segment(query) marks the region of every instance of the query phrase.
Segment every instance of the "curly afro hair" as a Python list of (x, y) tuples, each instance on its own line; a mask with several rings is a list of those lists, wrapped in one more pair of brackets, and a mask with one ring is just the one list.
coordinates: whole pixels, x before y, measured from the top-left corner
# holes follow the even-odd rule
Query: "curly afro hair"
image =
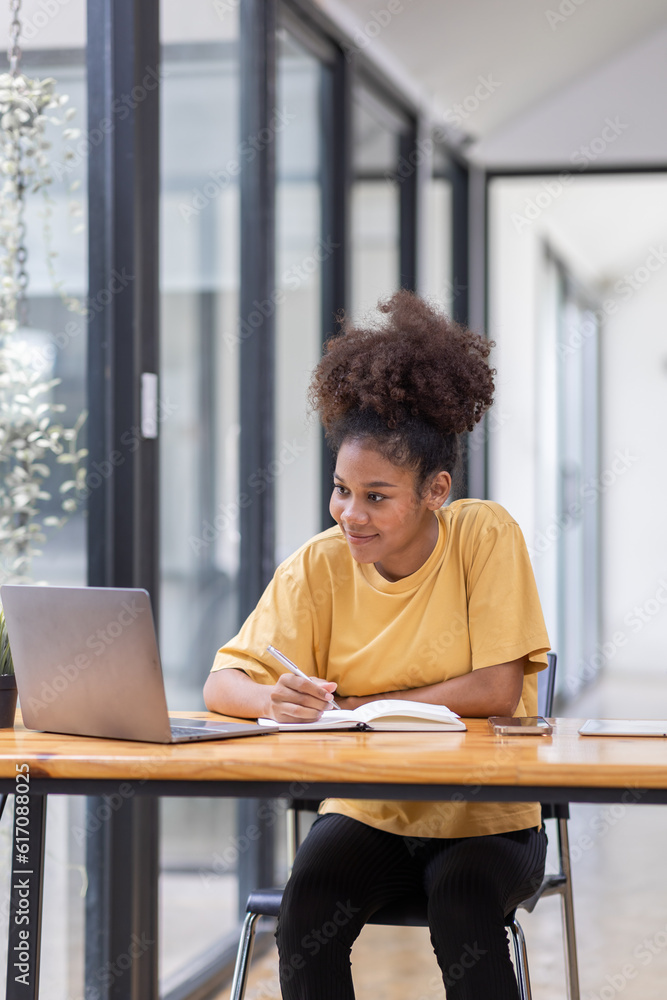
[(345, 439), (372, 439), (374, 447), (390, 461), (416, 470), (416, 490), (420, 493), (430, 476), (443, 469), (453, 474), (458, 458), (458, 435), (473, 428), (493, 402), (493, 370), (486, 361), (494, 344), (447, 318), (439, 310), (412, 292), (401, 290), (377, 305), (380, 316), (376, 322), (360, 326), (344, 321), (343, 334), (328, 339), (324, 355), (312, 375), (308, 398), (323, 422), (328, 442), (336, 454)]

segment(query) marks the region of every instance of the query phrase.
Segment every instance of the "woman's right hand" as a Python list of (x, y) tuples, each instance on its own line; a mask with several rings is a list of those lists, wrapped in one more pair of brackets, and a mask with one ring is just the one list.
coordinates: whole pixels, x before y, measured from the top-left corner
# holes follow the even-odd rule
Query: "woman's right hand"
[(283, 673), (273, 687), (270, 696), (270, 708), (271, 716), (275, 721), (285, 723), (316, 722), (323, 712), (332, 709), (333, 693), (338, 685), (334, 682), (321, 680), (315, 677), (305, 678), (289, 673)]

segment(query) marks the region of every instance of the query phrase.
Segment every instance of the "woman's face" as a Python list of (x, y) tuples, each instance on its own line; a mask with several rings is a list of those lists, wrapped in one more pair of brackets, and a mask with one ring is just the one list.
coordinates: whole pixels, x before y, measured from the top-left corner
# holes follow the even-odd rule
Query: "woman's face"
[(355, 560), (361, 563), (374, 563), (377, 569), (386, 579), (397, 580), (414, 572), (427, 560), (438, 538), (438, 524), (433, 512), (445, 502), (451, 487), (451, 476), (446, 472), (440, 472), (434, 478), (428, 493), (422, 500), (415, 492), (415, 471), (392, 463), (373, 448), (370, 442), (348, 439), (339, 447), (329, 511), (341, 528)]

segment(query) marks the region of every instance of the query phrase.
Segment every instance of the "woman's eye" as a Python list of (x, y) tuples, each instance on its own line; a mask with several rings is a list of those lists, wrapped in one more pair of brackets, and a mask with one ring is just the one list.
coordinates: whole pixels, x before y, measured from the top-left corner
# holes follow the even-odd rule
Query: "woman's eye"
[(337, 484), (334, 484), (334, 489), (339, 495), (343, 495), (347, 492), (345, 487), (342, 486)]
[(374, 502), (378, 502), (386, 498), (382, 495), (373, 493), (369, 493), (371, 494), (368, 494), (368, 498)]

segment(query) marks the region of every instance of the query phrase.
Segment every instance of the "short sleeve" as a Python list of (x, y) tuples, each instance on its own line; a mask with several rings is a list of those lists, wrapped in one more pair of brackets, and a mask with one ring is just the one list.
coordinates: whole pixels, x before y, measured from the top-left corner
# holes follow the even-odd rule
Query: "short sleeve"
[(317, 622), (306, 581), (299, 581), (279, 566), (256, 607), (246, 620), (238, 634), (218, 650), (211, 672), (227, 668), (242, 669), (254, 682), (273, 684), (285, 670), (266, 650), (269, 643), (284, 653), (309, 676), (319, 676), (317, 652), (318, 647)]
[(506, 521), (499, 518), (480, 532), (473, 545), (472, 559), (467, 576), (468, 617), (473, 669), (494, 665), (528, 656), (530, 661), (525, 673), (533, 673), (545, 668), (547, 664), (546, 653), (550, 647), (533, 572), (524, 538), (518, 524), (506, 515)]

